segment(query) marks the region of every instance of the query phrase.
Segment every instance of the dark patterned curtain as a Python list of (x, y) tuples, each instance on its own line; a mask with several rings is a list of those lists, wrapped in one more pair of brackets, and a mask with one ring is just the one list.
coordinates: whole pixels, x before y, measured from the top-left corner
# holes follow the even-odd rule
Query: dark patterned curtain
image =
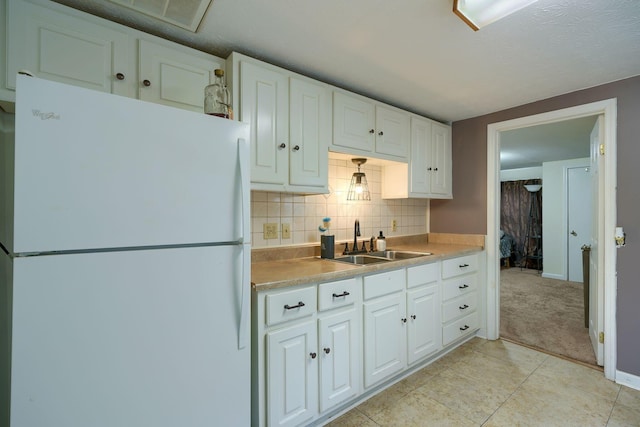
[[(502, 231), (513, 238), (514, 242), (514, 247), (511, 258), (512, 262), (516, 265), (521, 266), (522, 259), (526, 251), (525, 244), (529, 244), (530, 254), (537, 249), (534, 246), (536, 242), (531, 240), (525, 243), (525, 236), (526, 236), (532, 197), (537, 197), (538, 218), (542, 219), (542, 190), (531, 194), (525, 187), (525, 185), (534, 184), (541, 184), (541, 179), (531, 179), (533, 180), (507, 181), (501, 183), (501, 214), (500, 227)], [(529, 259), (526, 268), (537, 268), (537, 262)], [(538, 243), (541, 245), (541, 239)]]

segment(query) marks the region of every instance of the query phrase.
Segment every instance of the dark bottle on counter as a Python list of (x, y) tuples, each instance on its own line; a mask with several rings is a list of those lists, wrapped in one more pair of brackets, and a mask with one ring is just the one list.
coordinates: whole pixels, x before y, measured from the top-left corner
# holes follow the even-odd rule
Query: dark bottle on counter
[(205, 87), (204, 94), (204, 112), (207, 114), (225, 118), (230, 118), (230, 93), (224, 81), (224, 70), (220, 69), (215, 69), (214, 71), (215, 79), (213, 83)]

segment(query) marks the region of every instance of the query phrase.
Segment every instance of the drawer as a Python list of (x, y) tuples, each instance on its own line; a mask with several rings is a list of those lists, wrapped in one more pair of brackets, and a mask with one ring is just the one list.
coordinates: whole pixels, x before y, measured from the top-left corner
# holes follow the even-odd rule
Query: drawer
[(435, 262), (434, 263), (426, 264), (407, 268), (407, 287), (411, 288), (435, 282), (439, 279), (439, 263)]
[(365, 300), (389, 294), (403, 290), (406, 285), (406, 269), (401, 269), (364, 277), (363, 295)]
[(446, 301), (452, 298), (455, 298), (468, 293), (476, 291), (477, 287), (477, 274), (473, 274), (458, 278), (446, 280), (442, 282), (442, 300)]
[(357, 279), (354, 278), (332, 282), (324, 283), (318, 286), (318, 307), (319, 311), (322, 311), (354, 304), (356, 299), (357, 287)]
[(478, 255), (476, 254), (450, 259), (444, 260), (442, 263), (442, 275), (443, 279), (454, 277), (477, 271), (478, 269)]
[(477, 308), (478, 300), (476, 292), (470, 292), (443, 304), (442, 307), (442, 322), (445, 323), (464, 316), (476, 310)]
[(443, 345), (445, 346), (460, 338), (468, 335), (478, 330), (479, 326), (477, 312), (474, 312), (443, 327)]
[(267, 325), (271, 325), (311, 315), (316, 312), (316, 299), (317, 297), (316, 286), (274, 293), (266, 295), (265, 299), (266, 305), (266, 319)]

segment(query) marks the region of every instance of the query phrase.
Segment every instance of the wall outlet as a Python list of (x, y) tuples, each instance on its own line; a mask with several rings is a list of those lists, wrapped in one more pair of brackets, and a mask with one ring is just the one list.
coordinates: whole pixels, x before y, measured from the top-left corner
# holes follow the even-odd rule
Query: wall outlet
[(276, 223), (266, 223), (264, 224), (263, 225), (263, 237), (265, 240), (270, 239), (277, 239), (278, 237), (278, 224)]
[(396, 219), (393, 219), (391, 222), (391, 231), (395, 232), (396, 230), (397, 232), (397, 223)]
[(286, 223), (283, 223), (281, 227), (281, 233), (282, 239), (289, 239), (291, 238), (290, 229), (290, 224)]

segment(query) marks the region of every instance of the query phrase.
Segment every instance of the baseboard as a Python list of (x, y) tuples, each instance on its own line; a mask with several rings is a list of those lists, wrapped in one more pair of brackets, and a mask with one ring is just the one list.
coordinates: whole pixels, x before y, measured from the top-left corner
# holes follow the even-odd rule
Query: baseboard
[(545, 278), (559, 280), (566, 280), (565, 276), (558, 274), (542, 273), (542, 277)]
[(615, 382), (622, 385), (638, 390), (640, 390), (640, 376), (630, 374), (620, 371), (616, 371)]

